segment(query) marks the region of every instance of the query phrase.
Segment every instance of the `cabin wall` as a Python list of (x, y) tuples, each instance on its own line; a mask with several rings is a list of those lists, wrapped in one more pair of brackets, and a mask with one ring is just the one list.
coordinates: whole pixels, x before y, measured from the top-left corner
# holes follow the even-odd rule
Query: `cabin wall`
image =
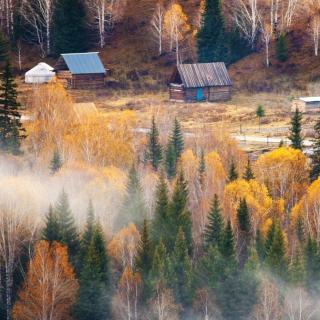
[(105, 75), (103, 74), (90, 74), (72, 75), (70, 71), (57, 71), (57, 78), (63, 82), (63, 84), (66, 88), (73, 89), (90, 89), (103, 88), (105, 85)]
[[(218, 101), (226, 101), (231, 99), (232, 90), (231, 86), (223, 86), (219, 87), (207, 87), (201, 88), (202, 90), (202, 94), (204, 102), (205, 101), (209, 101), (213, 102)], [(186, 88), (185, 91), (185, 100), (188, 101), (198, 101), (197, 96), (197, 94), (198, 88)]]
[(169, 86), (169, 96), (170, 100), (175, 101), (185, 101), (185, 92), (183, 87), (171, 86)]

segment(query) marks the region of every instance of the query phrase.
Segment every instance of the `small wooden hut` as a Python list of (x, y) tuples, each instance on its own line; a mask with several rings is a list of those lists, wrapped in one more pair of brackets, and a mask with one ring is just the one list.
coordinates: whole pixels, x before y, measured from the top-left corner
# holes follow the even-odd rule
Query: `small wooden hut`
[(106, 71), (103, 65), (97, 52), (91, 52), (87, 53), (81, 53), (61, 54), (55, 66), (56, 75), (58, 79), (62, 80), (67, 88), (76, 89), (84, 89), (101, 88), (105, 86), (105, 81)]
[(200, 102), (201, 101), (225, 101), (231, 99), (232, 89), (232, 82), (230, 78), (226, 67), (224, 63), (220, 62), (216, 63), (179, 64), (173, 72), (168, 84), (170, 100), (175, 101), (187, 102), (194, 101)]

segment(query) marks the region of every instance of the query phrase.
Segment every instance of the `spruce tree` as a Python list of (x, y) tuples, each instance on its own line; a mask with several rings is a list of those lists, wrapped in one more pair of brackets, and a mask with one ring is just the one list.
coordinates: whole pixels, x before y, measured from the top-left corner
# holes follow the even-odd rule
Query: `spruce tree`
[(158, 287), (159, 288), (165, 288), (167, 285), (167, 268), (168, 256), (166, 248), (162, 240), (161, 240), (159, 244), (155, 249), (152, 262), (152, 271), (151, 269), (152, 284), (154, 288)]
[(168, 192), (168, 188), (163, 174), (161, 172), (159, 182), (156, 189), (155, 200), (155, 209), (154, 218), (152, 222), (151, 235), (152, 241), (154, 245), (158, 245), (161, 239), (167, 238), (168, 228), (167, 230), (168, 216), (168, 207), (169, 203)]
[(246, 39), (243, 37), (241, 32), (238, 27), (234, 24), (233, 24), (230, 31), (227, 36), (229, 40), (229, 52), (230, 56), (229, 59), (229, 63), (234, 63), (246, 56), (250, 54), (252, 52), (252, 48)]
[(290, 281), (293, 285), (298, 286), (303, 285), (304, 277), (304, 262), (303, 255), (300, 249), (298, 248), (295, 253), (291, 263), (290, 264), (289, 268), (290, 274)]
[(223, 219), (221, 214), (221, 210), (219, 200), (217, 195), (215, 193), (214, 197), (210, 212), (208, 218), (208, 222), (204, 230), (204, 244), (207, 249), (210, 246), (217, 246), (217, 247), (221, 244), (221, 240), (224, 227), (223, 224)]
[(258, 229), (256, 233), (255, 242), (256, 251), (258, 255), (260, 262), (263, 262), (265, 258), (266, 253), (265, 242), (262, 234), (260, 230)]
[(79, 281), (80, 288), (75, 307), (74, 312), (76, 319), (81, 320), (89, 319), (98, 320), (110, 319), (111, 315), (111, 304), (112, 296), (109, 260), (107, 253), (104, 236), (100, 226), (96, 225), (94, 230), (83, 265)]
[(200, 28), (197, 35), (197, 40), (198, 58), (199, 62), (213, 62), (215, 61), (228, 62), (228, 56), (224, 19), (220, 0), (206, 0)]
[(292, 116), (291, 121), (291, 126), (290, 133), (289, 137), (288, 137), (291, 142), (291, 146), (292, 148), (302, 150), (303, 146), (303, 139), (301, 134), (302, 128), (302, 114), (297, 107), (296, 109)]
[(262, 105), (258, 105), (257, 109), (256, 110), (256, 116), (258, 117), (259, 121), (259, 133), (261, 130), (261, 118), (265, 117), (265, 111)]
[(46, 216), (45, 226), (43, 230), (42, 231), (42, 239), (46, 240), (51, 243), (54, 241), (58, 241), (61, 239), (60, 236), (59, 223), (58, 218), (51, 205), (49, 207), (48, 213)]
[(55, 150), (53, 154), (52, 161), (51, 159), (49, 170), (50, 168), (50, 173), (53, 175), (61, 169), (62, 165), (62, 160), (60, 156), (60, 154), (58, 150)]
[(278, 61), (283, 62), (287, 61), (288, 59), (288, 46), (286, 36), (284, 33), (281, 33), (276, 43), (276, 57)]
[(172, 143), (170, 141), (167, 146), (166, 155), (166, 164), (165, 162), (166, 171), (168, 179), (172, 179), (175, 177), (176, 173), (176, 159), (174, 147)]
[(58, 0), (54, 7), (53, 18), (53, 41), (55, 53), (58, 55), (62, 53), (77, 53), (85, 51), (89, 46), (89, 41), (87, 29), (87, 21), (85, 5), (82, 0)]
[(177, 162), (181, 155), (183, 151), (184, 147), (184, 141), (180, 123), (177, 118), (175, 118), (169, 142), (170, 143), (173, 145), (175, 157), (176, 162)]
[(251, 162), (249, 158), (248, 159), (247, 164), (245, 170), (245, 174), (244, 172), (243, 179), (246, 179), (244, 180), (249, 181), (255, 179), (255, 177), (251, 166)]
[(315, 133), (314, 138), (312, 149), (311, 162), (311, 171), (310, 175), (311, 181), (313, 181), (317, 179), (320, 175), (320, 118), (319, 118), (316, 123), (314, 130)]
[(20, 153), (20, 146), (21, 140), (25, 137), (24, 133), (25, 131), (22, 126), (21, 119), (21, 115), (19, 111), (20, 105), (17, 100), (17, 86), (14, 81), (14, 78), (12, 74), (11, 66), (9, 60), (7, 60), (4, 71), (1, 75), (0, 98), (0, 148), (5, 151), (16, 155)]
[(230, 219), (228, 221), (223, 234), (220, 249), (220, 251), (223, 256), (231, 265), (235, 265), (236, 263), (235, 249), (234, 238), (233, 232)]
[(238, 174), (236, 166), (233, 158), (232, 158), (229, 169), (228, 176), (228, 181), (229, 183), (238, 179)]
[(146, 218), (143, 223), (141, 238), (140, 244), (136, 259), (136, 270), (140, 273), (142, 280), (143, 285), (141, 297), (142, 301), (147, 301), (151, 296), (152, 289), (150, 280), (151, 274), (153, 255), (152, 245), (150, 240), (148, 223)]
[(153, 116), (152, 120), (150, 133), (148, 133), (148, 140), (146, 154), (145, 161), (150, 162), (153, 168), (153, 169), (157, 171), (162, 159), (162, 148), (159, 141), (159, 133), (155, 122), (155, 118)]
[(204, 154), (203, 149), (201, 151), (199, 165), (198, 171), (199, 177), (199, 182), (202, 187), (203, 187), (204, 183), (206, 170), (206, 166)]
[(139, 179), (138, 173), (135, 166), (133, 165), (130, 170), (128, 176), (128, 180), (126, 190), (126, 194), (123, 200), (122, 207), (118, 216), (116, 223), (116, 228), (121, 228), (130, 223), (134, 223), (138, 226), (141, 226), (146, 215), (146, 209), (144, 197), (142, 188)]

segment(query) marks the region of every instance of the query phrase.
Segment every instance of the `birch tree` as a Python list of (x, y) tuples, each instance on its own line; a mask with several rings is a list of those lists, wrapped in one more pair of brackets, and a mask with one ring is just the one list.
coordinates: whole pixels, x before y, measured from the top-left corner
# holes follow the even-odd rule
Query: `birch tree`
[(12, 36), (13, 31), (14, 19), (14, 13), (15, 7), (16, 9), (15, 2), (12, 0), (0, 0), (0, 13), (1, 29), (6, 33), (8, 37)]
[(310, 29), (312, 36), (314, 47), (314, 52), (315, 56), (318, 56), (319, 49), (320, 29), (320, 0), (309, 0), (308, 2), (307, 13), (309, 17), (310, 15)]
[(163, 37), (163, 29), (164, 13), (164, 9), (163, 4), (159, 2), (157, 5), (151, 21), (151, 26), (152, 34), (155, 40), (158, 45), (158, 51), (159, 57), (162, 53), (163, 47), (162, 43)]
[(262, 15), (259, 14), (260, 28), (261, 33), (263, 42), (265, 46), (266, 64), (268, 68), (270, 65), (270, 57), (269, 59), (270, 53), (269, 55), (270, 48), (270, 44), (273, 32), (272, 26), (270, 22), (263, 18)]

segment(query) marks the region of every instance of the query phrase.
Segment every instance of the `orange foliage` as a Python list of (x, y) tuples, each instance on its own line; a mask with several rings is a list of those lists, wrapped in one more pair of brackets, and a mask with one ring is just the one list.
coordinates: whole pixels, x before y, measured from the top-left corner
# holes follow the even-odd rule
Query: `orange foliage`
[(26, 280), (22, 289), (18, 295), (18, 299), (13, 308), (13, 319), (18, 320), (51, 319), (62, 320), (71, 319), (70, 314), (73, 305), (75, 301), (78, 288), (78, 284), (73, 270), (68, 261), (67, 248), (58, 243), (54, 243), (50, 246), (48, 242), (42, 240), (37, 243), (35, 247), (35, 253), (29, 264)]

